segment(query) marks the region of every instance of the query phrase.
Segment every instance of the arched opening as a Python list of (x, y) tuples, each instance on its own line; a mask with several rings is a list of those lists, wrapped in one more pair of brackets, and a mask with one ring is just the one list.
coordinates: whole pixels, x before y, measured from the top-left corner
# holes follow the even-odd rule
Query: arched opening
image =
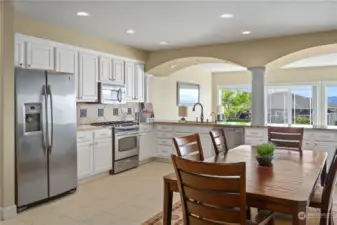
[[(177, 86), (177, 82), (181, 82), (191, 84), (195, 84), (200, 87), (199, 94), (199, 100), (203, 105), (205, 120), (215, 120), (211, 116), (211, 112), (216, 110), (217, 100), (213, 101), (214, 92), (213, 87), (213, 74), (216, 73), (228, 71), (243, 71), (247, 70), (246, 68), (236, 64), (227, 61), (214, 58), (202, 57), (189, 57), (173, 60), (163, 64), (147, 72), (153, 75), (149, 80), (148, 85), (149, 83), (148, 90), (149, 92), (148, 97), (149, 101), (153, 103), (156, 118), (160, 120), (162, 119), (167, 120), (179, 120), (180, 118), (178, 114), (178, 107), (179, 103), (177, 99), (178, 93)], [(196, 117), (200, 117), (200, 113), (199, 109), (195, 112), (192, 111), (192, 105), (188, 106), (187, 120), (195, 121)]]

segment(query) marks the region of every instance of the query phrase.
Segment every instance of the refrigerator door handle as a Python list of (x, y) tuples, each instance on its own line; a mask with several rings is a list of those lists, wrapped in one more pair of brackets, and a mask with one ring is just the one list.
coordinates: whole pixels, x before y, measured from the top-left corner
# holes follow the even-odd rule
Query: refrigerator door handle
[[(46, 142), (48, 142), (48, 138), (46, 141), (46, 133), (48, 133), (48, 125), (47, 108), (47, 92), (46, 87), (47, 86), (43, 85), (42, 94), (43, 100), (41, 101), (42, 103), (42, 110), (44, 113), (43, 112), (41, 117), (42, 131), (42, 136), (43, 148), (45, 152), (49, 144)], [(45, 128), (46, 125), (46, 130)], [(45, 118), (47, 119), (44, 119)]]
[(54, 137), (53, 132), (54, 125), (53, 116), (53, 97), (51, 89), (51, 87), (49, 84), (47, 87), (47, 92), (50, 98), (50, 107), (51, 123), (51, 136), (50, 140), (51, 139), (49, 143), (49, 154), (53, 153), (52, 152), (53, 142), (53, 135)]

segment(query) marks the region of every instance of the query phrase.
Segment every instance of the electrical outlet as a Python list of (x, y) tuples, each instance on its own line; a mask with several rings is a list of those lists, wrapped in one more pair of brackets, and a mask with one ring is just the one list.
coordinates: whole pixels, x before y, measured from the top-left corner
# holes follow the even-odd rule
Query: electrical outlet
[(104, 115), (104, 109), (98, 109), (98, 117), (103, 117)]
[(132, 108), (127, 108), (127, 115), (132, 115)]
[(87, 117), (87, 109), (80, 109), (80, 117), (82, 118)]
[(118, 116), (119, 113), (118, 108), (113, 108), (113, 116)]

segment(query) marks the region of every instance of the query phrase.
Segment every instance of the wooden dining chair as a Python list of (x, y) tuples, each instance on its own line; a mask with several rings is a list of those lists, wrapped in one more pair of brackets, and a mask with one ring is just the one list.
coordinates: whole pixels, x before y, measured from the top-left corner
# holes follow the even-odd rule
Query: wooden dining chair
[(273, 127), (269, 127), (268, 130), (268, 141), (271, 142), (278, 148), (289, 150), (299, 151), (301, 156), (302, 156), (302, 150), (303, 128), (293, 128)]
[(191, 159), (193, 160), (202, 161), (204, 160), (204, 156), (202, 147), (199, 134), (195, 134), (186, 136), (182, 137), (179, 137), (173, 138), (174, 145), (176, 149), (178, 156), (185, 158)]
[(321, 210), (321, 214), (326, 215), (330, 215), (328, 216), (321, 216), (320, 223), (320, 225), (333, 224), (333, 216), (332, 212), (333, 198), (335, 186), (337, 169), (337, 149), (333, 158), (333, 159), (329, 168), (328, 172), (324, 186), (318, 185), (315, 187), (314, 194), (311, 199), (309, 205), (311, 207), (318, 208)]
[[(183, 217), (184, 225), (217, 225), (230, 223), (247, 224), (246, 217), (246, 167), (244, 162), (225, 164), (217, 164), (187, 160), (175, 155), (171, 155), (175, 170), (178, 182), (178, 186), (182, 201)], [(271, 212), (264, 211), (264, 216), (258, 215), (259, 221), (252, 221), (256, 224), (272, 224), (272, 216)]]
[(209, 132), (214, 148), (216, 155), (217, 155), (222, 152), (227, 153), (228, 149), (227, 141), (226, 136), (224, 130), (225, 129), (214, 129)]

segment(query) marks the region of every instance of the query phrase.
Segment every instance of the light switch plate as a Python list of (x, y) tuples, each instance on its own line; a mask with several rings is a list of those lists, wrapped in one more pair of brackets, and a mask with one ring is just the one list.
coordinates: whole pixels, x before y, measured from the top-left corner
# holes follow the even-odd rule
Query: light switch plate
[(80, 109), (80, 118), (88, 117), (87, 116), (87, 109)]
[(98, 109), (98, 117), (103, 117), (104, 115), (104, 109)]
[(113, 108), (113, 116), (118, 116), (119, 113), (118, 108)]

